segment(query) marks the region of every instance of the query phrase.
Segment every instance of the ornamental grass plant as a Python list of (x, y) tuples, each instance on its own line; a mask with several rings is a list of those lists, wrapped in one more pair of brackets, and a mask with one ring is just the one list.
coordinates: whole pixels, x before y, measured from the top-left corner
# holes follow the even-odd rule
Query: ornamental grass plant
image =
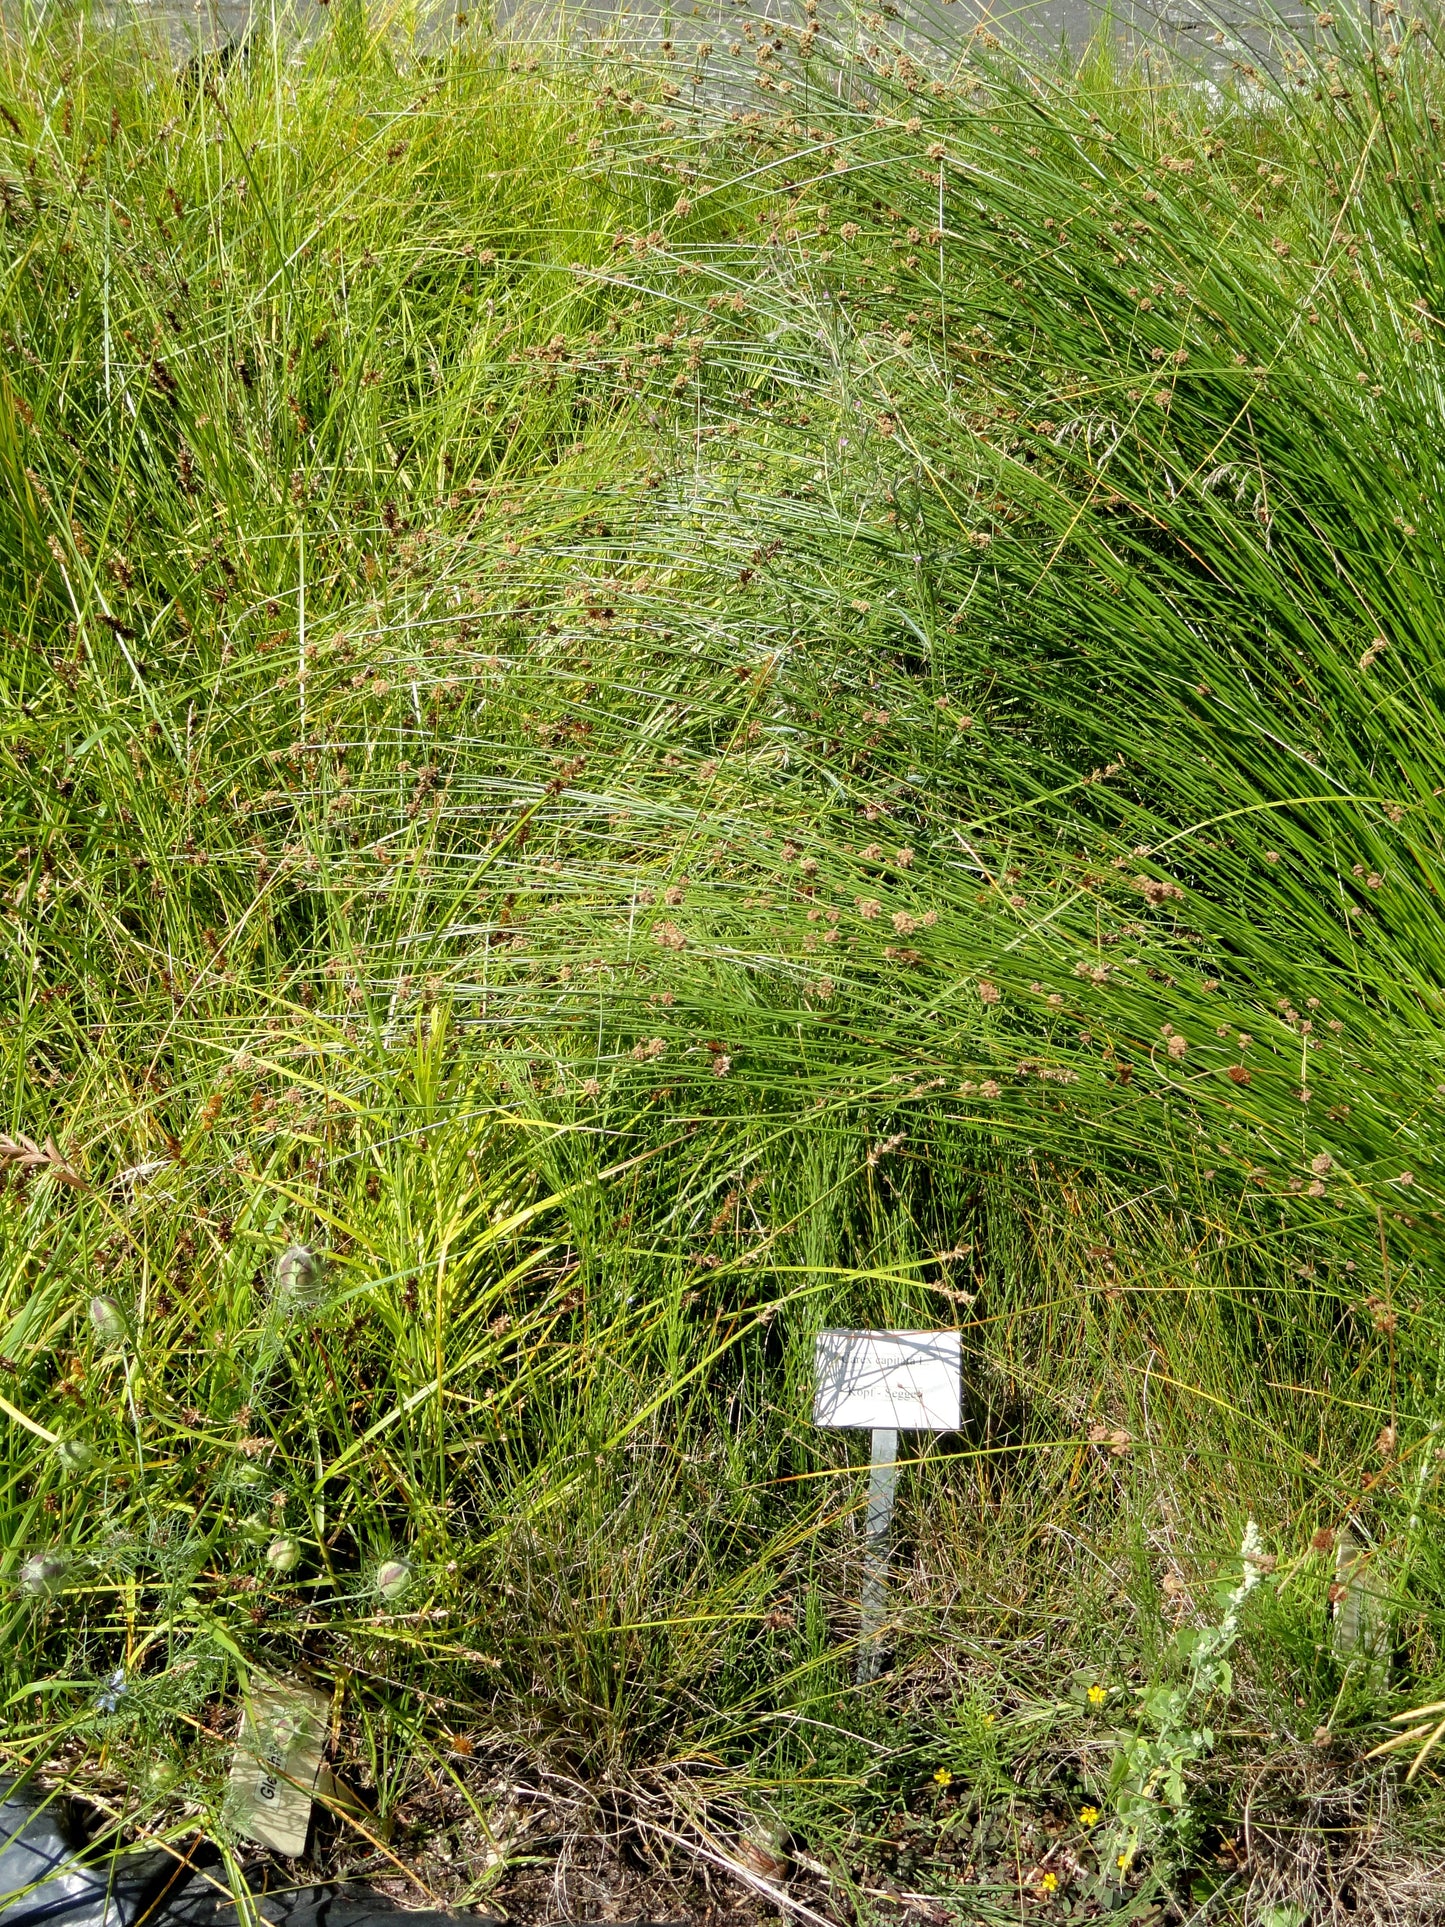
[[(331, 1693), (333, 1772), (314, 1857), (409, 1895), (542, 1917), (725, 1905), (893, 1918), (901, 1895), (965, 1919), (1155, 1907), (1156, 1917), (1432, 1919), (1441, 1819), (1433, 1766), (1364, 1757), (1441, 1683), (1438, 955), (1441, 254), (1445, 224), (1438, 23), (1390, 9), (1186, 66), (1162, 48), (1050, 62), (936, 12), (766, 19), (740, 6), (644, 39), (424, 41), (340, 7), (187, 67), (132, 33), (52, 22), (4, 41), (0, 144), (5, 1120), (0, 1266), (4, 1760), (139, 1836), (240, 1861), (220, 1814), (245, 1681), (299, 1676)], [(960, 1328), (967, 1414), (959, 1435), (905, 1440), (885, 1678), (854, 1686), (864, 1449), (811, 1426), (811, 1341), (822, 1325)], [(1389, 1605), (1389, 1669), (1331, 1636), (1336, 1536), (1349, 1528)], [(1131, 1780), (1123, 1866), (1113, 1763), (1148, 1758), (1150, 1708), (1208, 1675), (1181, 1782)], [(1190, 1661), (1233, 1596), (1229, 1665)]]

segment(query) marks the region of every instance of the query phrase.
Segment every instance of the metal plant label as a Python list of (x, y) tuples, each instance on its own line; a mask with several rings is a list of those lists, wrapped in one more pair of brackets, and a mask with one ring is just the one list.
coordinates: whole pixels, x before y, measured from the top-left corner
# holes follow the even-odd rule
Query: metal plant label
[(826, 1429), (864, 1428), (871, 1432), (871, 1466), (865, 1530), (865, 1557), (857, 1680), (864, 1684), (876, 1677), (881, 1665), (881, 1629), (885, 1612), (889, 1530), (896, 1486), (898, 1433), (905, 1430), (956, 1430), (961, 1418), (961, 1337), (957, 1331), (908, 1332), (826, 1330), (818, 1335), (815, 1352), (815, 1423)]

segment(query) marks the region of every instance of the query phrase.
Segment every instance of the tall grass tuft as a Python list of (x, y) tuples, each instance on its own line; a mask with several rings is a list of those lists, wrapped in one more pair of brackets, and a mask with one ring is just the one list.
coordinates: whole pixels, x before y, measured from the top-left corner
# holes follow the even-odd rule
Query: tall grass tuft
[[(339, 9), (319, 36), (181, 73), (144, 41), (52, 30), (5, 41), (1, 418), (7, 1136), (0, 1140), (5, 1756), (154, 1839), (216, 1839), (242, 1680), (298, 1674), (330, 1689), (338, 1794), (317, 1842), (324, 1865), (401, 1872), (433, 1899), (533, 1904), (543, 1863), (562, 1909), (696, 1903), (711, 1879), (817, 1914), (923, 1892), (989, 1911), (1079, 1898), (1430, 1915), (1431, 1767), (1404, 1794), (1362, 1754), (1440, 1686), (1438, 1189), (1436, 632), (1440, 77), (1430, 17), (1335, 24), (1207, 77), (1099, 47), (1068, 70), (931, 14), (769, 24), (737, 9), (705, 40), (551, 53), (466, 32), (432, 55)], [(961, 1328), (968, 1417), (958, 1436), (906, 1440), (886, 1677), (854, 1687), (864, 1450), (810, 1426), (812, 1338), (824, 1323)], [(1232, 1586), (1248, 1519), (1272, 1583), (1244, 1589), (1186, 1791), (1132, 1775), (1127, 1816), (1109, 1803)], [(1364, 1545), (1398, 1645), (1388, 1685), (1330, 1636), (1335, 1534)]]

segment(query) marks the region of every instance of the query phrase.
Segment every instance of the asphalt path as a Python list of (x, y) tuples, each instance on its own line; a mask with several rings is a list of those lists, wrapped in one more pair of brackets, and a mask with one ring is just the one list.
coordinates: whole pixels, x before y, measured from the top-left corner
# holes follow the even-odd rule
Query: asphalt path
[[(945, 17), (962, 40), (982, 20), (1001, 35), (1079, 56), (1102, 35), (1130, 53), (1151, 46), (1197, 62), (1204, 73), (1244, 57), (1267, 60), (1270, 34), (1249, 0), (1108, 0), (1107, 8), (1096, 0), (958, 0)], [(273, 18), (303, 38), (322, 30), (327, 16), (321, 0), (84, 0), (85, 33), (97, 36), (136, 27), (166, 36), (178, 59), (244, 41), (253, 19), (264, 28)], [(742, 0), (571, 0), (570, 19), (583, 42), (616, 35), (636, 45), (669, 35), (679, 39), (711, 36)], [(541, 13), (551, 0), (369, 0), (373, 11), (383, 4), (420, 51), (437, 45), (454, 31), (454, 10), (467, 8), (474, 25), (490, 10), (497, 28), (525, 34), (529, 24), (547, 19), (547, 38), (555, 35), (556, 9)], [(44, 31), (45, 19), (74, 11), (74, 0), (0, 0), (0, 17)], [(799, 11), (795, 0), (748, 0), (754, 9), (790, 18)], [(1304, 29), (1314, 13), (1283, 0), (1285, 18)]]

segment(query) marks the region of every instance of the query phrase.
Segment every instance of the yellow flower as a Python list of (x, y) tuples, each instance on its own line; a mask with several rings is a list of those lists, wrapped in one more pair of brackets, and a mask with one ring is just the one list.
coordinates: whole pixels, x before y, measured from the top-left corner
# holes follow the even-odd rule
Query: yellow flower
[(1117, 1857), (1117, 1866), (1122, 1871), (1127, 1871), (1130, 1864), (1131, 1855), (1128, 1851), (1120, 1853)]
[(1098, 1683), (1089, 1686), (1087, 1693), (1087, 1699), (1092, 1706), (1098, 1706), (1103, 1704), (1107, 1697), (1107, 1689)]
[(1040, 1882), (1041, 1891), (1051, 1894), (1057, 1890), (1059, 1882), (1056, 1875), (1051, 1871), (1044, 1874)]
[(1092, 1827), (1096, 1825), (1100, 1817), (1099, 1810), (1092, 1805), (1086, 1805), (1080, 1809), (1079, 1816), (1080, 1823), (1086, 1827)]
[(945, 1788), (951, 1784), (953, 1777), (951, 1771), (945, 1767), (940, 1767), (934, 1772), (933, 1779), (940, 1788)]

